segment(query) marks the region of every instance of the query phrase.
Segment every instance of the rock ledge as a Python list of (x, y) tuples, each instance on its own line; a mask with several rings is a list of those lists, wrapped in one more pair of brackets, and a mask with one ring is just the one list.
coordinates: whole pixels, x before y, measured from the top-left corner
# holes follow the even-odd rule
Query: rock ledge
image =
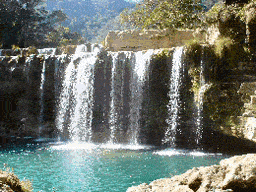
[(135, 186), (128, 188), (127, 192), (165, 192), (169, 191), (174, 192), (208, 192), (212, 191), (217, 192), (226, 192), (230, 191), (237, 192), (256, 192), (256, 154), (246, 154), (248, 155), (236, 156), (227, 159), (221, 160), (219, 165), (216, 165), (204, 167), (194, 168), (181, 175), (175, 176), (171, 178), (159, 179), (154, 181), (149, 184), (145, 183), (138, 186)]

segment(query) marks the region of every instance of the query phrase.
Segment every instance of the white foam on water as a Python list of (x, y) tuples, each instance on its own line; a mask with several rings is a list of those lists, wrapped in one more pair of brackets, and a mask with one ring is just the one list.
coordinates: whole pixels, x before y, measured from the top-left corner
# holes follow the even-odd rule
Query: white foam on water
[(55, 150), (95, 150), (101, 148), (101, 149), (120, 150), (144, 150), (149, 149), (152, 147), (150, 146), (142, 145), (138, 145), (120, 144), (100, 144), (100, 145), (92, 143), (86, 142), (80, 142), (74, 141), (76, 142), (67, 142), (69, 143), (62, 142), (58, 142), (50, 143), (53, 145), (49, 148)]
[(153, 152), (153, 154), (155, 154), (163, 156), (171, 156), (180, 155), (197, 156), (216, 156), (216, 155), (220, 156), (223, 154), (221, 153), (209, 153), (201, 151), (195, 151), (183, 150), (179, 150), (171, 148), (167, 148), (169, 149), (165, 149), (160, 151)]
[(115, 144), (107, 143), (109, 144), (104, 144), (100, 145), (100, 148), (106, 149), (121, 150), (119, 149), (130, 150), (139, 150), (148, 149), (152, 148), (150, 146), (142, 145), (138, 145), (122, 144)]
[(156, 151), (152, 153), (157, 155), (164, 156), (171, 156), (184, 155), (185, 154), (184, 151), (175, 149), (166, 149), (168, 150), (164, 149), (166, 150)]
[(50, 147), (50, 149), (57, 150), (91, 150), (97, 148), (97, 145), (93, 144), (93, 143), (77, 142), (69, 142), (71, 143), (60, 144), (56, 144)]
[(218, 156), (223, 154), (221, 153), (210, 153), (198, 151), (194, 151), (187, 153), (192, 156), (213, 156), (218, 155)]

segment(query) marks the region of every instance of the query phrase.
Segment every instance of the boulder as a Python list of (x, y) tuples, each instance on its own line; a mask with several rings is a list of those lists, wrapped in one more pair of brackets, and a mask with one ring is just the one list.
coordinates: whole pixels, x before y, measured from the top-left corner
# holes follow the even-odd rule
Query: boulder
[(204, 167), (194, 168), (181, 175), (175, 176), (171, 178), (158, 179), (154, 181), (149, 184), (142, 184), (138, 186), (135, 186), (128, 188), (127, 192), (165, 192), (169, 191), (176, 192), (182, 191), (183, 192), (204, 192), (208, 191), (223, 192), (233, 191), (234, 192), (251, 192), (256, 191), (256, 154), (246, 154), (248, 155), (236, 156), (222, 160), (219, 165), (215, 165)]
[(12, 173), (0, 170), (0, 191), (3, 192), (28, 192), (32, 191), (31, 183), (29, 182), (21, 182), (17, 176)]

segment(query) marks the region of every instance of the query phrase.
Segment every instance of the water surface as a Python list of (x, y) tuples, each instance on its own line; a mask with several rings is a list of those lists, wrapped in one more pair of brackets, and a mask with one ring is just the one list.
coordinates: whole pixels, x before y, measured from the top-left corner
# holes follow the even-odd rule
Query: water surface
[(21, 179), (27, 179), (32, 180), (34, 191), (50, 192), (50, 191), (73, 192), (79, 192), (83, 191), (90, 192), (106, 192), (111, 191), (124, 192), (129, 187), (143, 183), (149, 183), (156, 179), (170, 177), (173, 175), (180, 174), (193, 167), (203, 166), (216, 164), (226, 156), (219, 154), (210, 154), (201, 152), (167, 149), (160, 151), (151, 150), (144, 146), (104, 145), (97, 145), (84, 143), (66, 144), (55, 143), (44, 146), (28, 144), (26, 148), (17, 148), (10, 150), (0, 152), (0, 165), (4, 169), (4, 164), (8, 167), (13, 168), (15, 174)]

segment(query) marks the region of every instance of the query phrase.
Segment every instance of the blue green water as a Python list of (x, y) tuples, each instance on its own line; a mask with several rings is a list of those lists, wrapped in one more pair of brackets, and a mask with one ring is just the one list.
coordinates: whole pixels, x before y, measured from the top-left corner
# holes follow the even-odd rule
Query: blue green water
[(153, 180), (183, 173), (187, 170), (193, 167), (198, 166), (217, 164), (221, 159), (226, 158), (222, 155), (218, 155), (203, 153), (192, 153), (188, 151), (180, 151), (169, 149), (161, 151), (144, 150), (126, 149), (122, 146), (116, 147), (103, 146), (83, 144), (71, 145), (48, 145), (44, 147), (37, 147), (36, 149), (28, 148), (19, 149), (1, 152), (0, 159), (0, 168), (4, 169), (4, 165), (13, 169), (15, 174), (22, 180), (28, 179), (32, 181), (33, 187), (35, 192), (39, 191), (46, 192), (58, 191), (63, 192), (108, 192), (112, 191), (123, 192), (129, 187), (143, 183), (149, 183)]

